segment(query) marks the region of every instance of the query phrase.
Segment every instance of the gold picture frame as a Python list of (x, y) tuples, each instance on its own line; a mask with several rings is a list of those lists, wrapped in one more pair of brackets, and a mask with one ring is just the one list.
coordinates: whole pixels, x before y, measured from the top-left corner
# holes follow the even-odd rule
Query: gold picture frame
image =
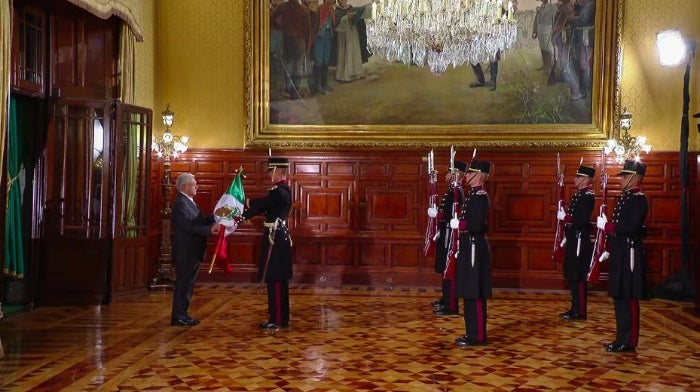
[[(362, 107), (350, 107), (358, 120), (341, 123), (282, 121), (271, 116), (278, 101), (271, 102), (270, 81), (270, 0), (247, 1), (246, 12), (245, 76), (246, 80), (246, 148), (297, 148), (301, 149), (356, 148), (415, 148), (429, 146), (462, 146), (496, 148), (528, 148), (599, 149), (618, 126), (620, 77), (619, 72), (623, 0), (601, 1), (596, 3), (591, 89), (587, 99), (591, 121), (560, 123), (511, 122), (467, 123), (441, 123), (438, 118), (428, 123), (363, 123)], [(288, 107), (304, 105), (308, 110), (309, 102), (282, 102)], [(330, 92), (317, 100), (329, 100), (335, 92)], [(502, 87), (497, 93), (507, 93), (506, 87)], [(335, 91), (341, 96), (339, 91), (343, 86), (337, 85)], [(430, 76), (437, 79), (444, 76)], [(465, 84), (469, 81), (465, 75)]]

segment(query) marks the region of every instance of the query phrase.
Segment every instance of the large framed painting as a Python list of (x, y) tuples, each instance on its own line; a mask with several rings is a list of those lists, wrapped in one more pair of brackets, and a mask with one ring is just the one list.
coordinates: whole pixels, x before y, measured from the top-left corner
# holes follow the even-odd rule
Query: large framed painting
[[(303, 148), (403, 148), (453, 145), (490, 147), (563, 148), (600, 148), (616, 126), (619, 110), (619, 73), (622, 0), (554, 0), (544, 3), (540, 0), (503, 0), (503, 21), (508, 17), (517, 28), (512, 45), (483, 62), (458, 64), (437, 74), (424, 64), (387, 58), (372, 43), (377, 41), (377, 10), (396, 0), (255, 0), (247, 3), (246, 72), (247, 106), (246, 147)], [(415, 11), (407, 10), (400, 17), (408, 18)], [(390, 43), (392, 33), (380, 37)], [(333, 2), (333, 12), (327, 7)]]

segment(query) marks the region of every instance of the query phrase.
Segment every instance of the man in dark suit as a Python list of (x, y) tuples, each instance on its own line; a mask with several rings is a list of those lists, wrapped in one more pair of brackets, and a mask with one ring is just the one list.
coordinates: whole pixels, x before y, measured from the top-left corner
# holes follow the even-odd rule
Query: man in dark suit
[(276, 157), (270, 157), (268, 161), (268, 170), (273, 186), (264, 198), (246, 199), (246, 209), (241, 219), (246, 220), (259, 214), (264, 214), (265, 218), (258, 268), (258, 278), (267, 283), (268, 309), (268, 319), (260, 324), (260, 329), (273, 330), (288, 327), (290, 315), (289, 296), (289, 286), (288, 282), (292, 277), (292, 241), (287, 226), (287, 219), (290, 213), (292, 196), (288, 178), (289, 162), (286, 158)]
[(189, 173), (183, 173), (176, 179), (176, 186), (178, 193), (173, 203), (172, 212), (172, 228), (173, 232), (172, 251), (172, 258), (175, 262), (176, 278), (173, 296), (171, 319), (171, 326), (193, 326), (199, 324), (199, 320), (188, 317), (188, 310), (200, 264), (204, 257), (207, 237), (211, 234), (217, 235), (221, 226), (215, 222), (213, 215), (203, 215), (193, 198), (196, 194), (197, 188), (197, 183), (193, 174)]

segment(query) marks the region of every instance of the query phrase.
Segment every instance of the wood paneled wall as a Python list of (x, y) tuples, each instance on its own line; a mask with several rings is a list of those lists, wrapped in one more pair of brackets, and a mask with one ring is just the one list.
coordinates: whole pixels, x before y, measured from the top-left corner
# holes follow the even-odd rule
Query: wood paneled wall
[[(441, 277), (433, 271), (433, 259), (423, 255), (427, 202), (427, 180), (424, 156), (426, 151), (371, 151), (275, 151), (291, 160), (291, 184), (296, 205), (289, 220), (294, 246), (294, 281), (312, 283), (438, 286)], [(551, 257), (557, 199), (555, 170), (556, 152), (523, 151), (516, 152), (478, 151), (478, 158), (493, 162), (487, 187), (492, 203), (488, 233), (492, 251), (494, 283), (496, 287), (564, 289), (561, 266), (553, 264)], [(647, 218), (648, 236), (645, 243), (650, 287), (664, 280), (680, 268), (680, 188), (678, 153), (662, 152), (643, 157), (648, 166), (643, 186), (651, 207)], [(191, 150), (172, 164), (173, 176), (188, 171), (195, 174), (200, 185), (196, 199), (203, 211), (210, 211), (234, 177), (234, 170), (242, 165), (247, 175), (245, 190), (248, 197), (261, 197), (271, 185), (266, 170), (266, 152), (223, 150)], [(228, 275), (217, 269), (210, 275), (203, 270), (199, 281), (254, 281), (263, 220), (258, 218), (242, 226), (228, 241), (236, 274)], [(567, 203), (574, 189), (573, 178), (582, 156), (585, 164), (599, 167), (601, 158), (598, 152), (564, 152), (561, 157), (564, 166)], [(694, 217), (698, 216), (698, 176), (697, 153), (692, 153), (689, 160), (690, 175), (691, 255), (697, 254), (698, 236)], [(608, 159), (610, 212), (620, 191), (616, 176), (621, 166)], [(441, 181), (448, 164), (448, 151), (436, 151), (435, 161)], [(151, 222), (158, 222), (161, 190), (155, 185), (152, 189), (153, 207)], [(152, 259), (156, 260), (159, 229), (155, 223), (152, 232)], [(153, 184), (161, 183), (162, 163), (153, 161)], [(472, 151), (458, 151), (457, 159), (468, 160)], [(600, 182), (596, 177), (595, 188), (600, 206)], [(442, 193), (447, 185), (442, 181), (437, 190)], [(604, 289), (603, 281), (596, 289)]]

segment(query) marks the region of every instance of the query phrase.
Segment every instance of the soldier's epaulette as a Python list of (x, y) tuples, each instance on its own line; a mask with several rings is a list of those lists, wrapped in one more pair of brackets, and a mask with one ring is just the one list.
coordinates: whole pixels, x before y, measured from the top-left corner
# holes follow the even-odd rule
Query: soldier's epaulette
[(640, 191), (634, 193), (631, 195), (639, 196), (643, 196), (644, 194), (644, 192)]
[(273, 187), (269, 189), (269, 191), (273, 191), (277, 189), (278, 186), (276, 185), (274, 186)]
[(483, 189), (479, 190), (474, 194), (479, 195), (486, 195), (487, 193), (487, 191)]
[(594, 191), (590, 190), (589, 190), (585, 193), (588, 195), (595, 195)]

